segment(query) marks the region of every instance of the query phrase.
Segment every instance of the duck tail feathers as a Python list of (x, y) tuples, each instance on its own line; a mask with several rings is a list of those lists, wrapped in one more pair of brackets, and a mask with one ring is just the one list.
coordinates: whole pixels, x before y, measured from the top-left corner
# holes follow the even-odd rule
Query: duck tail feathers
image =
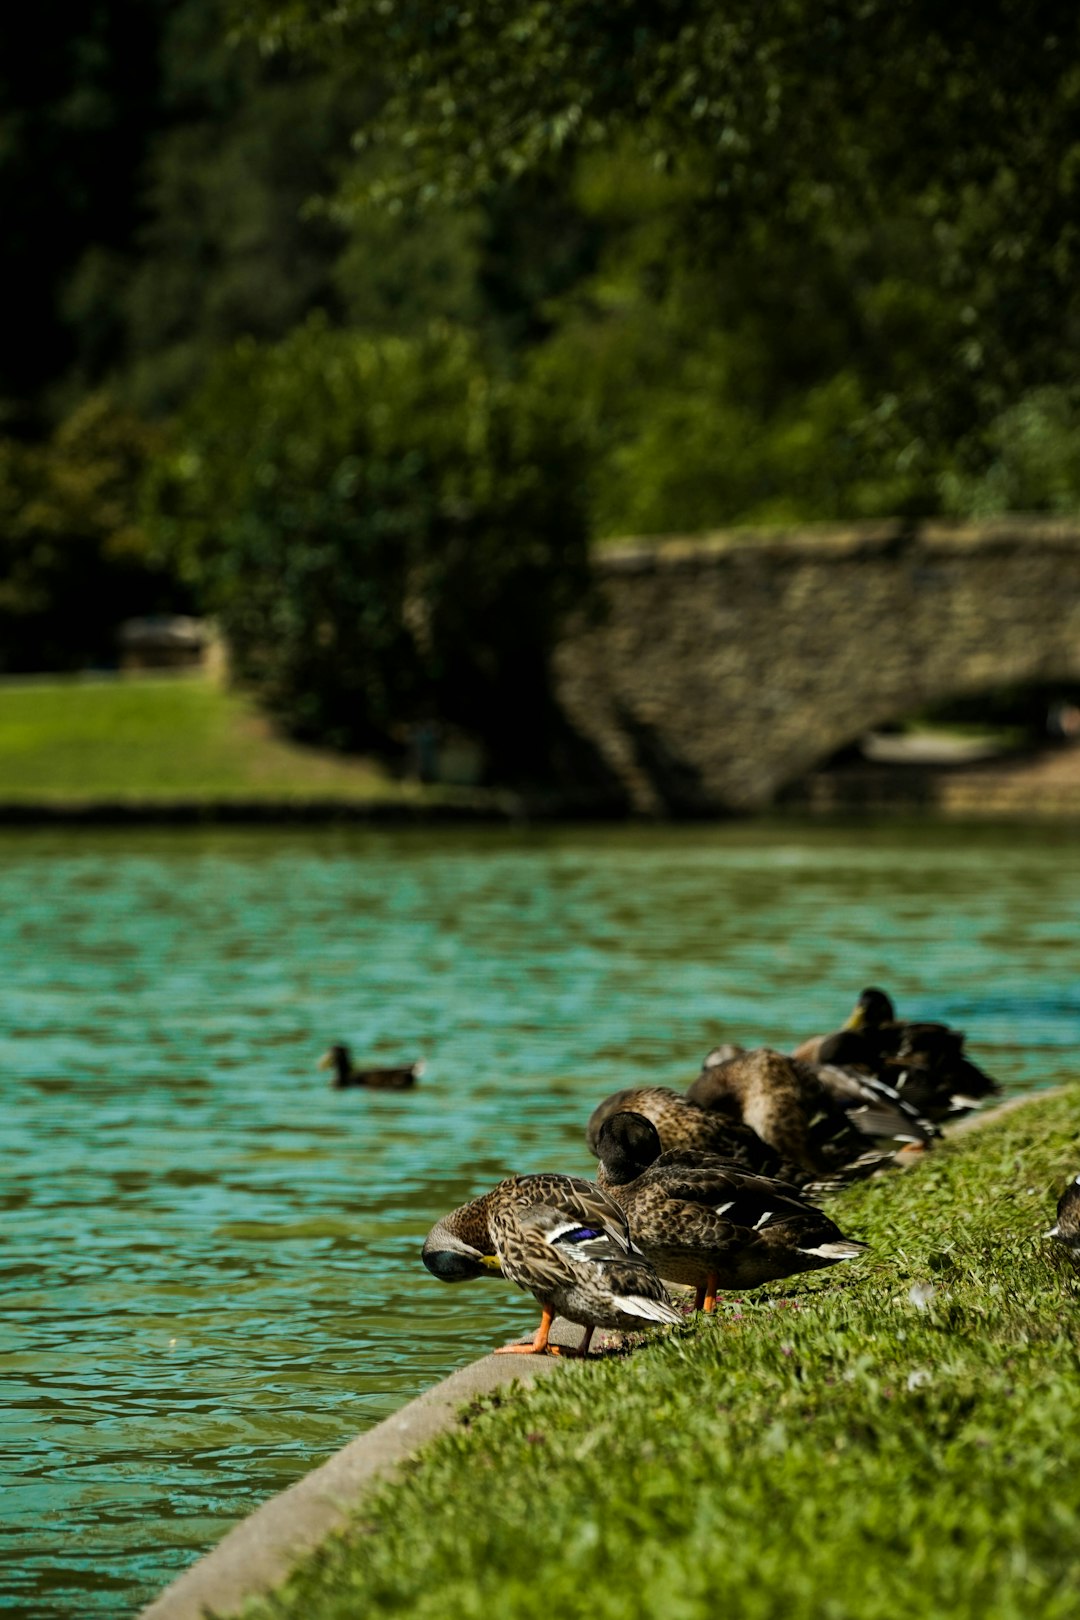
[(828, 1260), (837, 1261), (854, 1258), (868, 1249), (870, 1245), (854, 1240), (829, 1241), (815, 1246), (800, 1246), (800, 1253), (817, 1256)]
[(621, 1295), (618, 1299), (619, 1308), (627, 1314), (640, 1317), (649, 1321), (673, 1325), (681, 1323), (683, 1319), (674, 1307), (666, 1300), (651, 1299), (638, 1295)]

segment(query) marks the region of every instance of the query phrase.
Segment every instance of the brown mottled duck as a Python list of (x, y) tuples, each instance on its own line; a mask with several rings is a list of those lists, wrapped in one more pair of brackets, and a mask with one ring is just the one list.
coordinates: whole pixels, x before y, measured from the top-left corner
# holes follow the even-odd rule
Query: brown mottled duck
[(828, 1266), (858, 1255), (867, 1245), (845, 1238), (833, 1222), (788, 1183), (752, 1174), (716, 1156), (691, 1153), (662, 1153), (659, 1136), (651, 1122), (636, 1113), (618, 1113), (606, 1120), (599, 1134), (599, 1183), (624, 1210), (638, 1244), (664, 1280), (692, 1285), (696, 1291), (695, 1308), (713, 1311), (718, 1289), (750, 1289), (769, 1281)]
[(941, 1022), (898, 1020), (891, 998), (877, 987), (868, 987), (860, 993), (856, 1005), (840, 1030), (803, 1042), (795, 1051), (796, 1058), (863, 1069), (890, 1086), (926, 1119), (937, 1123), (966, 1112), (1000, 1091), (999, 1083), (965, 1055), (965, 1034)]
[[(681, 1321), (651, 1264), (632, 1241), (624, 1212), (595, 1183), (554, 1172), (512, 1177), (442, 1218), (430, 1231), (422, 1249), (423, 1264), (442, 1281), (455, 1282), (479, 1276), (503, 1275), (536, 1297), (542, 1308), (541, 1322), (531, 1343), (501, 1346), (495, 1353), (586, 1355), (596, 1326), (630, 1331)], [(557, 1314), (586, 1328), (577, 1350), (562, 1349), (549, 1343), (551, 1324)]]
[(914, 1142), (925, 1145), (934, 1134), (932, 1128), (886, 1087), (860, 1075), (796, 1060), (764, 1046), (720, 1063), (708, 1063), (686, 1094), (688, 1102), (752, 1128), (779, 1156), (797, 1165), (804, 1174), (863, 1174), (885, 1163), (899, 1145)]
[(1056, 1223), (1044, 1236), (1053, 1239), (1065, 1249), (1073, 1261), (1080, 1262), (1080, 1175), (1077, 1175), (1068, 1185), (1058, 1201)]
[(332, 1070), (331, 1086), (336, 1089), (363, 1087), (370, 1089), (399, 1091), (413, 1088), (423, 1073), (426, 1066), (425, 1060), (421, 1059), (409, 1064), (380, 1067), (354, 1067), (349, 1046), (340, 1043), (331, 1046), (319, 1061), (319, 1068)]
[(754, 1129), (731, 1115), (701, 1107), (673, 1089), (656, 1086), (626, 1088), (610, 1095), (595, 1107), (586, 1127), (586, 1141), (591, 1153), (597, 1157), (599, 1133), (605, 1121), (617, 1112), (633, 1111), (649, 1119), (658, 1131), (664, 1152), (690, 1150), (720, 1155), (754, 1172), (783, 1179), (798, 1178), (802, 1172), (794, 1161), (786, 1160), (769, 1146)]

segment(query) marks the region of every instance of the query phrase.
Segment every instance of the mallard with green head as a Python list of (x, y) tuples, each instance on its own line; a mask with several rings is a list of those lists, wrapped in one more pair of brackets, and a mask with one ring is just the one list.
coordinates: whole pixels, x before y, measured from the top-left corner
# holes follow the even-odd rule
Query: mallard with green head
[[(586, 1355), (596, 1327), (632, 1331), (681, 1321), (652, 1266), (631, 1239), (624, 1211), (595, 1184), (580, 1178), (554, 1173), (509, 1177), (487, 1193), (454, 1210), (431, 1229), (422, 1249), (423, 1264), (441, 1281), (456, 1282), (479, 1276), (502, 1275), (533, 1295), (541, 1305), (542, 1319), (531, 1343), (501, 1346), (495, 1353)], [(585, 1328), (580, 1346), (571, 1351), (549, 1344), (551, 1326), (556, 1314)]]
[(363, 1087), (370, 1089), (401, 1091), (413, 1088), (422, 1075), (426, 1066), (425, 1060), (421, 1059), (409, 1064), (380, 1067), (354, 1067), (349, 1046), (339, 1043), (331, 1046), (318, 1062), (319, 1069), (329, 1069), (332, 1074), (330, 1085), (336, 1089)]
[(635, 1113), (618, 1113), (606, 1120), (599, 1134), (600, 1168), (597, 1181), (624, 1210), (636, 1240), (662, 1279), (695, 1287), (696, 1308), (713, 1311), (718, 1289), (749, 1290), (765, 1282), (832, 1265), (860, 1254), (867, 1245), (845, 1238), (833, 1222), (789, 1184), (750, 1173), (717, 1157), (691, 1153), (662, 1153), (659, 1135), (649, 1120)]

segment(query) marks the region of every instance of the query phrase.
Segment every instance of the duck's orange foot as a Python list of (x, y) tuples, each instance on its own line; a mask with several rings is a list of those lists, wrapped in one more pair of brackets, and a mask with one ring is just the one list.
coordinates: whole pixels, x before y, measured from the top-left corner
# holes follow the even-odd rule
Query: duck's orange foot
[(494, 1348), (493, 1354), (532, 1354), (549, 1355), (572, 1354), (575, 1352), (564, 1351), (558, 1346), (550, 1344), (537, 1346), (533, 1340), (526, 1343), (515, 1343)]

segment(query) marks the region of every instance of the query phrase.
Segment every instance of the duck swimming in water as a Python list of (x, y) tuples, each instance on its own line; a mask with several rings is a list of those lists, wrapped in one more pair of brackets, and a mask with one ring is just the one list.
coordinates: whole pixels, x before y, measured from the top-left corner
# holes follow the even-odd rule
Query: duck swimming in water
[(382, 1090), (404, 1090), (413, 1088), (425, 1070), (426, 1062), (422, 1059), (409, 1064), (383, 1067), (357, 1067), (353, 1065), (349, 1046), (340, 1043), (331, 1046), (319, 1061), (318, 1068), (332, 1070), (331, 1086), (335, 1089), (358, 1087)]
[[(443, 1281), (454, 1282), (481, 1276), (502, 1275), (534, 1295), (543, 1310), (540, 1324), (531, 1343), (501, 1346), (495, 1353), (586, 1355), (596, 1326), (631, 1331), (681, 1321), (655, 1271), (632, 1240), (623, 1210), (596, 1185), (581, 1178), (553, 1173), (509, 1177), (487, 1193), (454, 1210), (431, 1229), (421, 1251), (425, 1267)], [(549, 1344), (549, 1334), (556, 1314), (585, 1327), (583, 1338), (575, 1351)]]

